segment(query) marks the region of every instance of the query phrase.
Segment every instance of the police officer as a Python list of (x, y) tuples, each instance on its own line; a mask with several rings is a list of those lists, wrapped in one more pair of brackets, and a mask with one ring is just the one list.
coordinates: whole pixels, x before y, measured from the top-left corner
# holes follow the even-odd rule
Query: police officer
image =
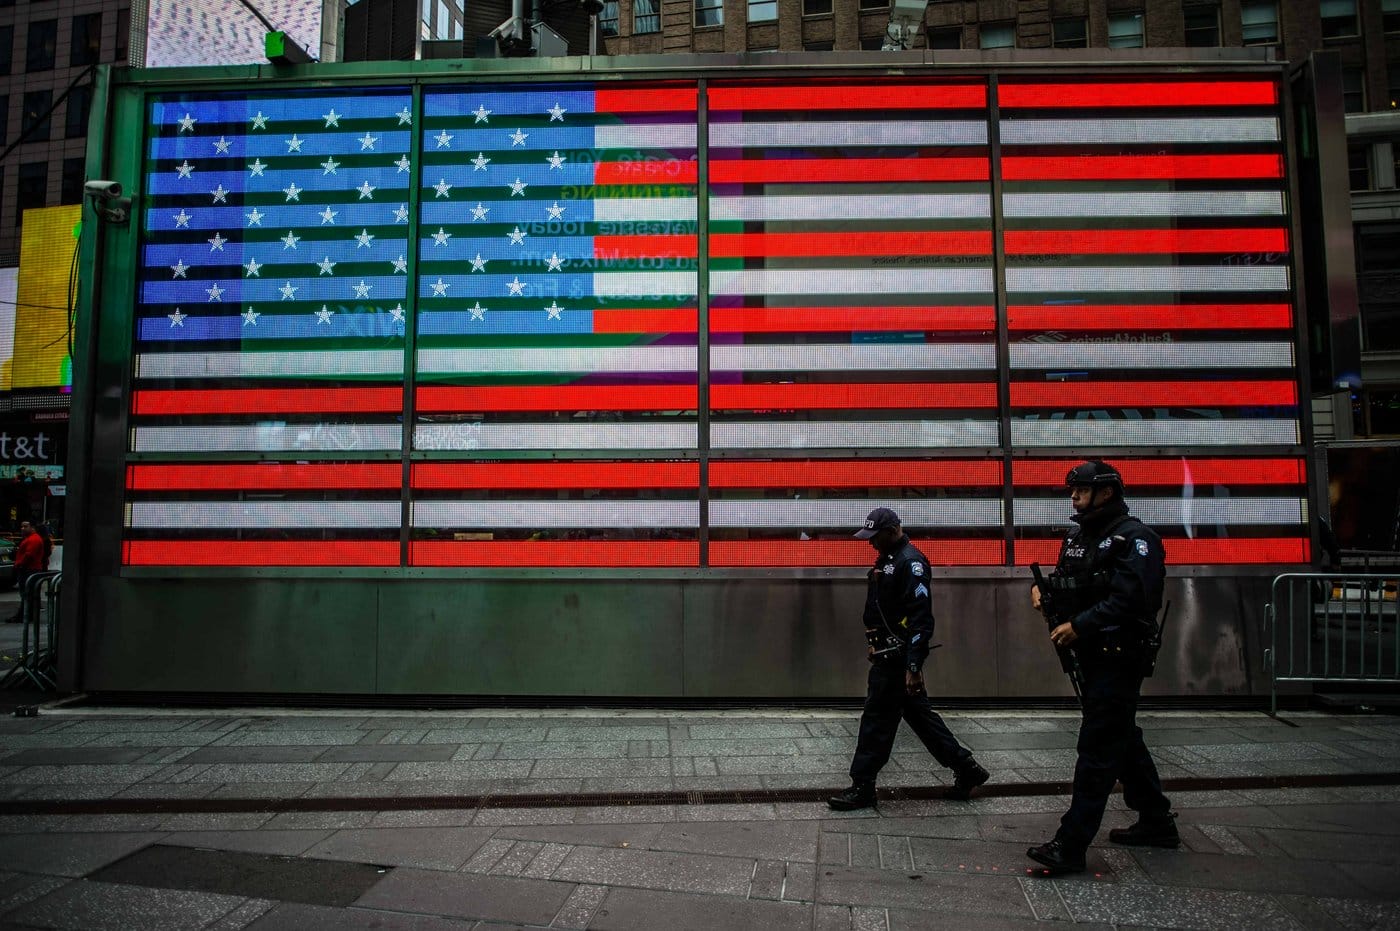
[(850, 769), (852, 787), (828, 800), (831, 809), (852, 810), (874, 806), (876, 799), (876, 777), (889, 758), (901, 717), (906, 721), (936, 760), (956, 774), (948, 797), (967, 800), (973, 789), (985, 783), (990, 775), (956, 739), (929, 703), (921, 669), (929, 652), (934, 620), (931, 610), (929, 562), (904, 533), (895, 511), (882, 507), (871, 512), (855, 537), (868, 540), (879, 553), (870, 572), (863, 618), (871, 666), (856, 750)]
[(1032, 604), (1051, 620), (1050, 638), (1057, 648), (1071, 648), (1082, 680), (1082, 715), (1071, 803), (1053, 840), (1027, 850), (1028, 857), (1044, 866), (1045, 876), (1085, 870), (1085, 851), (1098, 831), (1111, 790), (1121, 780), (1126, 804), (1140, 815), (1133, 827), (1109, 831), (1111, 842), (1135, 846), (1176, 847), (1180, 843), (1171, 808), (1135, 717), (1141, 684), (1152, 657), (1156, 616), (1161, 606), (1164, 581), (1164, 550), (1157, 534), (1128, 512), (1120, 472), (1102, 461), (1089, 461), (1072, 468), (1067, 476), (1077, 526), (1063, 541), (1055, 571), (1046, 581), (1048, 594), (1032, 587)]

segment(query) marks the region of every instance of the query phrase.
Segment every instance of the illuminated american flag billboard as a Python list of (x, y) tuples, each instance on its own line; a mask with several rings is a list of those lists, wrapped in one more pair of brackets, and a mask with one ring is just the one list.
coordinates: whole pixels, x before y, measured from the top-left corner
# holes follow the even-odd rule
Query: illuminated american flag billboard
[(492, 84), (301, 93), (161, 96), (151, 100), (130, 415), (124, 562), (129, 565), (317, 565), (459, 567), (816, 567), (866, 564), (870, 550), (848, 536), (875, 504), (893, 505), (936, 564), (996, 566), (1048, 558), (1070, 510), (1059, 485), (1072, 458), (1087, 451), (1121, 463), (1138, 513), (1161, 529), (1176, 563), (1263, 563), (1306, 559), (1308, 535), (1287, 194), (1277, 84), (1271, 77), (1191, 75), (1075, 80), (1015, 77)]

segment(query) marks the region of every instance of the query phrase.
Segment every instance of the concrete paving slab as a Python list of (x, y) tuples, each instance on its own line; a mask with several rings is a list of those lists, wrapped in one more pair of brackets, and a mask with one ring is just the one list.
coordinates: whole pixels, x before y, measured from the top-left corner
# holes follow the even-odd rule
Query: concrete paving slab
[(73, 877), (82, 876), (160, 840), (165, 835), (155, 832), (121, 833), (16, 834), (0, 836), (0, 861), (6, 868), (20, 872)]
[(294, 856), (305, 854), (312, 847), (329, 836), (331, 832), (327, 830), (244, 830), (240, 831), (173, 831), (161, 840), (163, 845), (201, 848), (215, 850)]
[(528, 825), (501, 827), (494, 833), (497, 838), (528, 840), (568, 844), (583, 847), (604, 847), (642, 849), (650, 849), (658, 840), (665, 825), (640, 823), (608, 823), (604, 824), (574, 824)]
[(384, 910), (354, 907), (340, 908), (285, 903), (277, 905), (246, 926), (246, 931), (470, 931), (478, 926), (474, 920), (449, 918), (427, 915), (416, 915)]
[(324, 751), (320, 745), (296, 745), (286, 744), (273, 746), (206, 746), (190, 751), (181, 757), (177, 762), (188, 763), (308, 763), (316, 759)]
[(1148, 927), (1165, 926), (1196, 931), (1256, 931), (1301, 931), (1302, 926), (1275, 900), (1267, 895), (1231, 891), (1184, 889), (1139, 884), (1105, 883), (1077, 880), (1053, 880), (1073, 920)]
[(1034, 918), (1033, 914), (1015, 875), (974, 876), (935, 873), (927, 874), (866, 868), (827, 866), (817, 871), (817, 903), (929, 910), (941, 912), (977, 914), (989, 917)]
[(495, 921), (518, 922), (538, 926), (548, 926), (575, 888), (572, 883), (535, 879), (438, 872), (404, 868), (394, 870), (354, 904), (365, 908)]
[(492, 836), (492, 830), (472, 827), (426, 827), (422, 828), (366, 828), (340, 830), (308, 849), (305, 855), (319, 858), (415, 867), (422, 869), (451, 871), (459, 869), (476, 850)]
[(213, 922), (243, 904), (242, 897), (179, 890), (153, 889), (84, 880), (68, 884), (33, 902), (7, 913), (6, 919), (23, 925), (80, 931), (129, 931), (134, 928), (143, 928), (149, 931), (187, 931)]
[(553, 878), (594, 885), (625, 886), (680, 892), (700, 892), (715, 895), (746, 895), (754, 868), (755, 858), (727, 857), (615, 848), (580, 848), (573, 849), (554, 872)]
[(648, 849), (794, 862), (816, 862), (818, 826), (815, 822), (791, 823), (768, 822), (722, 822), (673, 824), (664, 826), (659, 836), (648, 845)]
[[(1138, 849), (1131, 853), (1153, 883), (1160, 885), (1253, 892), (1296, 894), (1313, 896), (1332, 895), (1343, 897), (1366, 896), (1366, 886), (1331, 863), (1319, 860), (1232, 855), (1218, 856), (1166, 850)], [(1400, 888), (1396, 888), (1395, 896), (1400, 899)]]
[(423, 762), (451, 760), (460, 747), (455, 744), (356, 744), (347, 746), (337, 746), (321, 751), (316, 759), (321, 762)]
[(741, 929), (748, 931), (808, 931), (812, 926), (812, 910), (810, 905), (733, 898), (720, 898), (628, 888), (610, 890), (588, 926), (591, 931), (655, 931), (658, 927), (671, 931), (713, 931), (718, 928)]

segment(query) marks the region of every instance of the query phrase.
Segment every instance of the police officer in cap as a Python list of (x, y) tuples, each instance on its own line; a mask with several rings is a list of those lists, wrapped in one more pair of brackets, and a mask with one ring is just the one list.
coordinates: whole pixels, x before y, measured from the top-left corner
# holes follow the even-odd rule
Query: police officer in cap
[(1129, 828), (1110, 830), (1110, 840), (1118, 844), (1175, 848), (1180, 842), (1171, 807), (1135, 717), (1141, 684), (1150, 666), (1164, 583), (1164, 552), (1159, 536), (1128, 512), (1120, 472), (1102, 461), (1086, 461), (1067, 474), (1076, 526), (1063, 541), (1055, 570), (1046, 581), (1048, 594), (1032, 587), (1032, 606), (1047, 612), (1053, 644), (1073, 651), (1082, 690), (1082, 715), (1071, 803), (1053, 840), (1027, 850), (1028, 857), (1044, 866), (1044, 876), (1085, 870), (1085, 852), (1098, 831), (1111, 790), (1121, 780), (1126, 804), (1139, 814), (1137, 822)]
[(850, 769), (852, 787), (827, 801), (835, 810), (852, 810), (874, 806), (876, 799), (876, 777), (889, 758), (901, 717), (906, 721), (936, 760), (956, 774), (948, 797), (967, 800), (973, 789), (986, 782), (990, 775), (957, 740), (930, 705), (921, 670), (929, 652), (934, 620), (931, 610), (929, 562), (904, 533), (895, 511), (882, 507), (871, 512), (856, 537), (867, 540), (879, 553), (870, 572), (863, 618), (871, 666), (856, 750)]

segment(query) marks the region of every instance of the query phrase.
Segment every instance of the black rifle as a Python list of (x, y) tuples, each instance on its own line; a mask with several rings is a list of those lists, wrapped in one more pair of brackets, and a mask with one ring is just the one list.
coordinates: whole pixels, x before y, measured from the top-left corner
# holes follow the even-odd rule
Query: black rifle
[(1149, 634), (1144, 644), (1144, 652), (1142, 669), (1145, 678), (1150, 678), (1155, 671), (1156, 659), (1162, 644), (1166, 618), (1170, 612), (1171, 602), (1167, 601), (1161, 615), (1160, 622), (1153, 628), (1149, 620)]
[[(1055, 602), (1047, 582), (1042, 573), (1040, 565), (1037, 561), (1030, 566), (1035, 583), (1040, 593), (1040, 609), (1046, 620), (1048, 629), (1052, 631), (1066, 620), (1059, 617), (1055, 607)], [(1082, 707), (1083, 677), (1078, 660), (1071, 647), (1055, 645), (1062, 669), (1070, 680), (1075, 695)]]

